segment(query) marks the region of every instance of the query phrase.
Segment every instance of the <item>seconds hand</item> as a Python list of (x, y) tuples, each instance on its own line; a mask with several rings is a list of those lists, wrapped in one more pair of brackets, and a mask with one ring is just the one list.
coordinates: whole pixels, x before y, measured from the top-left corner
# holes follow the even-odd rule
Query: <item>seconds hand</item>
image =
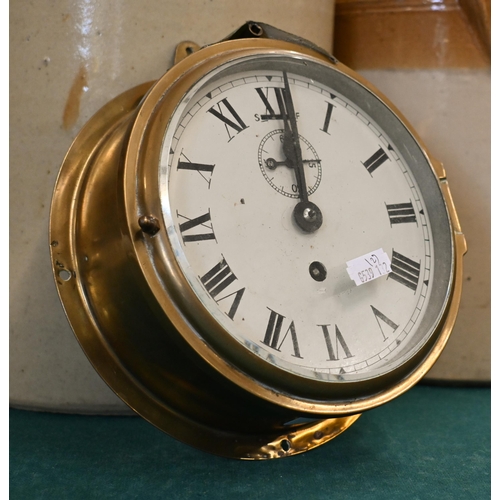
[[(296, 178), (300, 201), (295, 207), (293, 213), (294, 220), (301, 229), (306, 232), (311, 233), (317, 230), (322, 224), (323, 219), (321, 211), (318, 206), (308, 200), (307, 186), (306, 182), (299, 137), (295, 112), (288, 79), (287, 73), (283, 72), (284, 85), (283, 94), (285, 105), (285, 110), (280, 109), (283, 117), (284, 125), (283, 150), (286, 158), (293, 166)], [(280, 102), (280, 108), (282, 108), (282, 103)]]

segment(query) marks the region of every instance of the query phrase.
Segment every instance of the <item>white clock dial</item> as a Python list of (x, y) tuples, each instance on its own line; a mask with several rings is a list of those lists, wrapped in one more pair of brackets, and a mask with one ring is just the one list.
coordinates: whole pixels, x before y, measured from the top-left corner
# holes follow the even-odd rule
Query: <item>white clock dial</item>
[[(427, 205), (414, 175), (416, 167), (409, 164), (404, 126), (393, 117), (399, 129), (387, 131), (368, 110), (377, 99), (363, 88), (366, 104), (363, 109), (336, 87), (335, 72), (310, 62), (270, 56), (236, 63), (217, 69), (191, 89), (178, 107), (166, 131), (160, 163), (160, 186), (164, 220), (179, 265), (202, 304), (232, 337), (248, 348), (249, 355), (256, 355), (281, 369), (304, 377), (323, 380), (363, 380), (388, 371), (408, 359), (426, 339), (442, 312), (430, 299), (435, 282), (436, 243)], [(297, 225), (294, 209), (303, 196), (322, 213), (321, 226), (307, 233)], [(359, 285), (348, 275), (347, 262), (379, 250), (386, 254), (392, 271), (362, 265), (357, 269)], [(306, 195), (300, 193), (299, 168), (290, 161), (293, 156), (304, 175)], [(297, 128), (293, 151), (290, 137), (283, 139), (286, 127)], [(294, 118), (290, 117), (290, 104), (285, 104), (288, 96), (293, 102)], [(436, 182), (428, 167), (428, 183)], [(301, 214), (306, 218), (316, 216), (314, 211)]]

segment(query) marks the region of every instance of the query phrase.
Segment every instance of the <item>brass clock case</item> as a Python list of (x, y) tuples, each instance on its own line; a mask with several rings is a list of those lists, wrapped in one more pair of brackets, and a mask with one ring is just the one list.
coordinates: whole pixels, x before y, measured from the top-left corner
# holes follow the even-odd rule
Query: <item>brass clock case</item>
[(190, 88), (213, 69), (234, 59), (267, 54), (307, 58), (329, 66), (361, 83), (390, 107), (417, 141), (415, 132), (381, 94), (349, 69), (308, 48), (282, 41), (262, 39), (248, 39), (223, 42), (201, 49), (178, 63), (157, 82), (143, 84), (122, 94), (103, 107), (80, 131), (64, 160), (54, 191), (50, 222), (50, 243), (53, 269), (61, 301), (79, 343), (100, 376), (138, 414), (173, 437), (204, 450), (232, 458), (265, 459), (298, 454), (331, 440), (352, 424), (362, 412), (392, 400), (417, 383), (433, 365), (446, 344), (457, 315), (462, 279), (462, 260), (466, 247), (441, 164), (428, 160), (436, 172), (438, 186), (447, 206), (453, 276), (446, 290), (446, 302), (434, 332), (410, 360), (386, 374), (365, 381), (341, 383), (315, 381), (289, 374), (263, 361), (229, 336), (207, 311), (188, 284), (175, 258), (163, 219), (158, 182), (158, 164), (164, 134), (174, 110)]

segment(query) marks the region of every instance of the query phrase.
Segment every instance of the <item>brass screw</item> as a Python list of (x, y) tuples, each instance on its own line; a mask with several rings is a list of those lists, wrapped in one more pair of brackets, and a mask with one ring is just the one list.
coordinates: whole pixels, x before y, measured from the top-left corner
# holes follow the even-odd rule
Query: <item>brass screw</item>
[(151, 215), (142, 215), (138, 220), (139, 225), (142, 231), (147, 234), (153, 236), (160, 230), (160, 226), (159, 222), (157, 218)]

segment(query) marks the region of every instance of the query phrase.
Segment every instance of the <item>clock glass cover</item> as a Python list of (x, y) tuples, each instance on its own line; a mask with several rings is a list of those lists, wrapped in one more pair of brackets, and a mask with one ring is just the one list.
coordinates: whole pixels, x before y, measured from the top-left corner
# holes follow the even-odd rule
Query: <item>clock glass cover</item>
[(241, 57), (216, 67), (193, 85), (179, 102), (165, 130), (159, 165), (159, 180), (162, 215), (177, 263), (201, 305), (222, 327), (217, 335), (206, 333), (203, 340), (222, 351), (229, 340), (244, 345), (248, 360), (256, 356), (285, 373), (322, 382), (362, 381), (387, 373), (409, 360), (429, 338), (443, 314), (452, 279), (452, 238), (447, 210), (438, 183), (427, 158), (406, 126), (374, 93), (349, 76), (305, 56), (265, 55)]

